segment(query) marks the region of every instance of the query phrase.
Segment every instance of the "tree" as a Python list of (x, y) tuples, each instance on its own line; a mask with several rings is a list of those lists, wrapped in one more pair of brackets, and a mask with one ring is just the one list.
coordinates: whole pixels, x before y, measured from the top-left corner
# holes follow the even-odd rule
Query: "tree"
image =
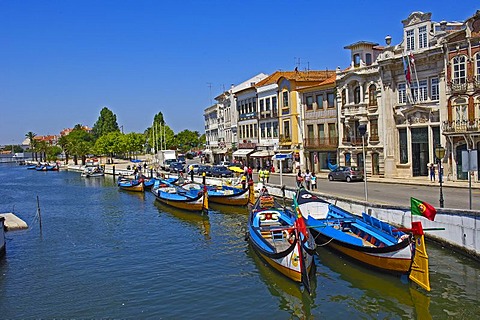
[(100, 155), (105, 155), (110, 156), (113, 163), (113, 157), (121, 153), (126, 152), (126, 145), (123, 133), (117, 132), (111, 132), (105, 135), (104, 135), (97, 139), (93, 148), (94, 153)]
[(131, 159), (132, 154), (138, 152), (142, 151), (144, 149), (145, 141), (145, 137), (143, 134), (131, 132), (126, 135), (125, 134), (127, 151), (129, 154), (129, 158)]
[(66, 152), (74, 156), (74, 162), (76, 166), (78, 163), (78, 157), (81, 157), (83, 166), (86, 161), (86, 155), (90, 153), (93, 145), (94, 138), (92, 134), (84, 130), (81, 125), (76, 125), (74, 129), (67, 135), (67, 142), (66, 144), (67, 148)]
[(198, 146), (199, 140), (199, 135), (198, 131), (182, 130), (184, 131), (179, 132), (175, 137), (175, 142), (177, 146), (178, 150), (179, 148), (182, 153), (185, 153), (194, 147)]
[(38, 160), (36, 150), (35, 152), (36, 144), (36, 140), (33, 138), (37, 135), (36, 134), (30, 131), (24, 136), (29, 139), (29, 143), (30, 151), (33, 153), (35, 160)]
[(94, 125), (92, 130), (94, 137), (98, 139), (100, 137), (111, 132), (120, 132), (116, 116), (113, 112), (106, 107), (105, 107), (100, 111), (100, 115), (97, 121)]
[(49, 146), (47, 147), (46, 156), (47, 156), (46, 159), (48, 161), (56, 161), (59, 154), (60, 155), (62, 152), (62, 148), (59, 146)]
[(65, 162), (67, 165), (69, 160), (68, 143), (69, 143), (67, 135), (62, 135), (58, 140), (58, 146), (59, 144), (65, 154)]
[(169, 149), (175, 146), (175, 134), (171, 128), (165, 123), (164, 118), (162, 112), (158, 112), (154, 117), (153, 125), (147, 129), (144, 133), (146, 140), (149, 149), (154, 148), (158, 150), (163, 149)]

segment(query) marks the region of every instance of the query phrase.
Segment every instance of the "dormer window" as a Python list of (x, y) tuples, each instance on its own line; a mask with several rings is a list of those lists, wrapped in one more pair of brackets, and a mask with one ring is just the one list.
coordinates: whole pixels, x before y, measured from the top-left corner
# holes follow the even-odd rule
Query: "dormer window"
[(366, 53), (365, 58), (365, 62), (367, 66), (370, 66), (372, 63), (372, 54), (370, 53)]
[(407, 30), (406, 33), (406, 49), (407, 51), (411, 51), (415, 49), (415, 38), (414, 31), (413, 29), (411, 30)]
[(418, 36), (419, 40), (419, 48), (427, 48), (427, 27), (425, 26), (421, 26), (423, 27), (419, 27), (418, 32), (419, 32)]
[(353, 56), (354, 67), (359, 67), (360, 65), (361, 60), (360, 55), (359, 53), (355, 54)]

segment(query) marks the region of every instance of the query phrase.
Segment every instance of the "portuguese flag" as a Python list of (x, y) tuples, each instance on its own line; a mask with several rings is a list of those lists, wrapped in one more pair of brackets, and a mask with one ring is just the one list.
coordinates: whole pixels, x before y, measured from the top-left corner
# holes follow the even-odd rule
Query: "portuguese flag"
[(436, 209), (431, 205), (426, 202), (421, 201), (415, 198), (411, 197), (411, 212), (413, 215), (417, 215), (422, 216), (432, 221), (434, 221), (435, 216), (436, 214)]

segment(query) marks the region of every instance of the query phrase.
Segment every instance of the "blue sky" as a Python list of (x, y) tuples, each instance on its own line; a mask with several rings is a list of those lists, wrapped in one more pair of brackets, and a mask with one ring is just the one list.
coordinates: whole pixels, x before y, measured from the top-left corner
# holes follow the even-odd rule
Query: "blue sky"
[(432, 12), (432, 20), (462, 21), (471, 16), (479, 9), (475, 1), (317, 1), (249, 1), (156, 1), (128, 0), (116, 1), (85, 0), (29, 1), (0, 0), (0, 144), (20, 143), (29, 130), (39, 135), (57, 134), (64, 128), (72, 127), (77, 123), (92, 126), (98, 118), (101, 109), (106, 106), (116, 114), (119, 125), (123, 126), (125, 132), (143, 132), (152, 122), (154, 115), (161, 110), (168, 125), (176, 132), (186, 129), (204, 132), (203, 110), (210, 105), (213, 98), (231, 85), (240, 83), (261, 72), (270, 74), (278, 70), (293, 70), (300, 60), (300, 69), (322, 70), (348, 66), (350, 53), (343, 46), (362, 40), (384, 43), (385, 35), (392, 35), (392, 44), (399, 44), (402, 34), (402, 21), (413, 11)]

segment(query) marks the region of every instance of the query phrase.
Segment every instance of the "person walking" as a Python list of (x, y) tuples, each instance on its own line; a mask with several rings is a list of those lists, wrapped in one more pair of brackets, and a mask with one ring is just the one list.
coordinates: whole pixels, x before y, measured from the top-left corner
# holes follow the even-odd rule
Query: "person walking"
[(249, 166), (247, 169), (248, 176), (248, 180), (253, 180), (253, 170), (252, 166)]
[(258, 172), (259, 182), (262, 182), (263, 185), (265, 183), (264, 174), (264, 170), (262, 169), (261, 168)]
[(298, 173), (296, 178), (296, 182), (297, 188), (301, 188), (303, 184), (303, 179), (301, 171), (302, 170), (298, 170)]
[(312, 172), (311, 175), (311, 181), (312, 191), (317, 189), (317, 188), (316, 184), (317, 178), (314, 172)]
[(247, 175), (245, 174), (243, 174), (241, 178), (241, 182), (243, 190), (244, 189), (246, 189)]
[(435, 165), (432, 163), (430, 163), (429, 166), (430, 180), (434, 182), (435, 180)]
[(311, 178), (312, 176), (309, 170), (310, 169), (306, 169), (305, 176), (304, 174), (304, 179), (307, 190), (310, 190), (311, 182)]
[(269, 183), (269, 179), (270, 171), (268, 168), (268, 167), (264, 169), (264, 176), (266, 183)]

